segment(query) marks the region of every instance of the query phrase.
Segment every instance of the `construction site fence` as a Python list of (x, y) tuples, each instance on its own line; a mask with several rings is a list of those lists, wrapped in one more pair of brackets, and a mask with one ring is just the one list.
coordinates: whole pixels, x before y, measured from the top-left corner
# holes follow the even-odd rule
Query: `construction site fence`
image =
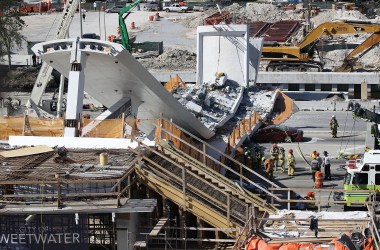
[[(48, 118), (39, 118), (27, 116), (16, 117), (12, 116), (0, 116), (0, 140), (8, 140), (10, 136), (38, 136), (61, 137), (64, 135), (64, 118), (56, 118), (52, 119)], [(137, 124), (140, 119), (122, 118), (101, 120), (101, 121), (82, 118), (78, 126), (79, 136), (82, 137), (113, 138), (130, 138), (137, 135)], [(81, 134), (87, 126), (92, 126), (91, 130), (85, 134)]]

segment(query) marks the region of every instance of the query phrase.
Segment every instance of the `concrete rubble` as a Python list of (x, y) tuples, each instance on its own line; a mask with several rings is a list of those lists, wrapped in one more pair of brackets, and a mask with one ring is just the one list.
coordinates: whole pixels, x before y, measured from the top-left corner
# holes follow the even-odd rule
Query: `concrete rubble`
[(173, 96), (184, 106), (189, 110), (207, 127), (213, 130), (221, 126), (226, 122), (224, 118), (234, 114), (234, 107), (239, 106), (244, 88), (232, 81), (224, 79), (226, 77), (216, 78), (215, 82), (209, 83), (205, 83), (201, 85), (193, 84), (187, 84), (185, 88), (177, 88), (173, 90)]
[(139, 61), (142, 65), (148, 69), (158, 69), (170, 71), (175, 70), (177, 71), (182, 70), (195, 70), (196, 66), (196, 54), (186, 50), (165, 48), (164, 53), (154, 58), (150, 58), (140, 59)]

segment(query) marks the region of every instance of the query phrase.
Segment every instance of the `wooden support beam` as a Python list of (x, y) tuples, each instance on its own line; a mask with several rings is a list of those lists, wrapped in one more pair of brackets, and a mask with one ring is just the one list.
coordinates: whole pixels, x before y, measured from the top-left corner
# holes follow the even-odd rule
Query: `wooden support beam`
[(160, 232), (168, 222), (170, 220), (167, 218), (160, 218), (155, 227), (153, 228), (149, 234), (150, 237), (154, 237), (158, 236)]

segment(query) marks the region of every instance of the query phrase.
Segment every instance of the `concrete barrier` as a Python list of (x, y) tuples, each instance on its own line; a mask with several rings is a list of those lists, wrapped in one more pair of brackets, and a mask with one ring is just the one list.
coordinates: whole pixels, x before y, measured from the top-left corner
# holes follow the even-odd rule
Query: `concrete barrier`
[[(348, 105), (350, 101), (294, 101), (295, 105), (297, 106), (300, 111), (323, 111), (327, 110), (334, 111), (343, 111), (347, 110)], [(358, 102), (361, 106), (368, 109), (372, 109), (373, 105), (378, 105), (379, 101), (368, 101), (354, 100), (350, 100), (353, 101)]]

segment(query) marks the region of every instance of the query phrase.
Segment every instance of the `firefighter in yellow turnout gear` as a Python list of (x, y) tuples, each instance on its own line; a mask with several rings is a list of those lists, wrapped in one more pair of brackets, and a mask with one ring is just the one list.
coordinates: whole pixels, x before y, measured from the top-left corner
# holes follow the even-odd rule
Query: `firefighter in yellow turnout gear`
[(280, 147), (279, 150), (279, 160), (280, 168), (280, 172), (283, 173), (286, 171), (285, 164), (285, 157), (286, 159), (285, 149), (282, 147)]
[(288, 174), (289, 176), (293, 176), (294, 175), (295, 167), (296, 163), (295, 158), (293, 154), (293, 150), (291, 149), (289, 149), (289, 154), (287, 156), (287, 160)]
[(337, 121), (334, 114), (333, 116), (332, 114), (332, 117), (329, 123), (330, 129), (331, 129), (331, 133), (333, 138), (337, 138), (337, 129), (339, 126)]
[(273, 159), (274, 167), (274, 171), (277, 171), (277, 169), (279, 158), (279, 150), (277, 146), (277, 144), (273, 144), (273, 146), (270, 150), (271, 158)]

